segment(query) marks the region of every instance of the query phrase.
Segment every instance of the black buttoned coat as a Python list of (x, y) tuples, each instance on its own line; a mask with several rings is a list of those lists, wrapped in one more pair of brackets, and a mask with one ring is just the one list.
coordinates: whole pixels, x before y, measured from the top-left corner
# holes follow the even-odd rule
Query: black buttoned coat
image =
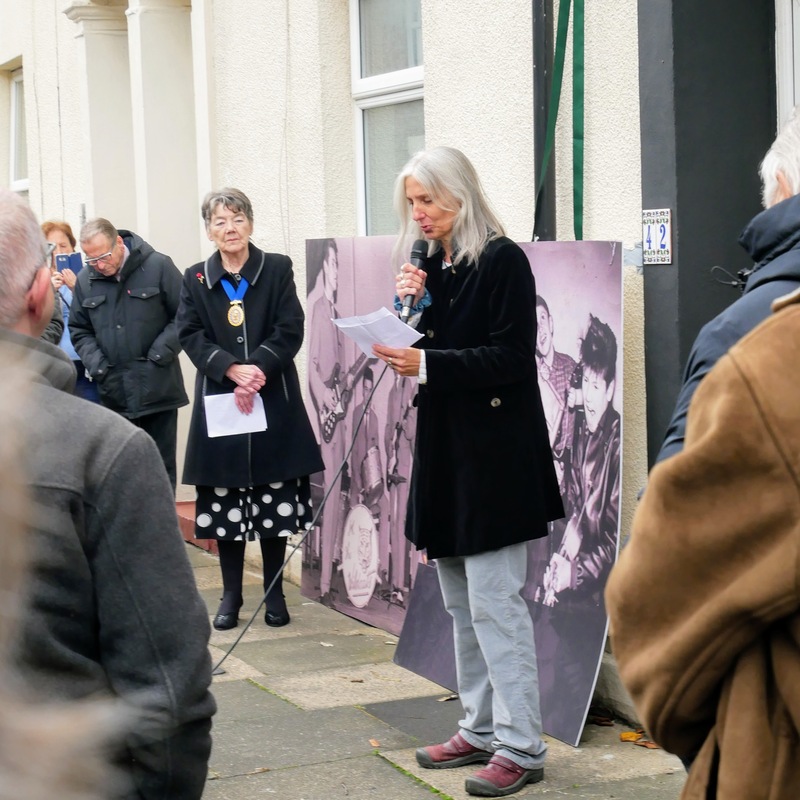
[[(291, 261), (287, 256), (262, 252), (251, 243), (247, 262), (239, 273), (250, 283), (243, 302), (245, 320), (242, 326), (232, 327), (227, 318), (230, 301), (220, 281), (225, 273), (219, 253), (185, 271), (177, 320), (178, 335), (183, 347), (197, 369), (194, 404), (189, 433), (183, 480), (188, 484), (221, 487), (248, 487), (305, 476), (323, 470), (323, 462), (303, 404), (298, 377), (293, 360), (303, 341), (304, 314), (296, 293)], [(208, 438), (203, 396), (233, 392), (235, 385), (224, 373), (235, 363), (258, 365), (265, 372), (266, 382), (260, 394), (264, 402), (268, 428), (262, 432)]]
[(418, 346), (425, 350), (427, 383), (419, 387), (416, 443), (405, 535), (420, 549), (427, 548), (429, 558), (470, 555), (546, 536), (548, 521), (564, 516), (537, 380), (535, 362), (536, 319), (534, 279), (524, 252), (505, 236), (490, 242), (478, 263), (442, 269), (442, 251), (427, 259), (424, 266), (432, 302), (424, 311), (417, 329), (424, 334)]
[(180, 273), (169, 257), (156, 251), (136, 233), (120, 229), (119, 233), (130, 253), (116, 276), (106, 277), (88, 266), (78, 273), (69, 316), (69, 329), (72, 343), (88, 373), (96, 383), (102, 404), (130, 419), (179, 408), (188, 404), (178, 355), (180, 350), (175, 324), (181, 281)]

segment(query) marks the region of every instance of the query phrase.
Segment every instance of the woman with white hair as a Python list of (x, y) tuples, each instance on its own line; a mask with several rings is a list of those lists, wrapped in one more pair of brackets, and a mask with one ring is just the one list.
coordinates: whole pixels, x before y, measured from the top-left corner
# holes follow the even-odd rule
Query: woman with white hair
[(417, 434), (405, 535), (436, 562), (444, 603), (453, 620), (459, 694), (465, 711), (458, 731), (448, 742), (418, 749), (417, 760), (425, 768), (449, 768), (477, 762), (487, 765), (466, 781), (467, 793), (482, 796), (504, 796), (542, 779), (546, 745), (542, 742), (537, 669), (532, 623), (521, 591), (527, 575), (527, 541), (547, 535), (547, 522), (564, 516), (535, 369), (536, 314), (534, 281), (526, 255), (504, 232), (485, 196), (473, 166), (460, 150), (441, 146), (414, 155), (397, 178), (395, 201), (402, 225), (397, 250), (405, 250), (410, 236), (426, 238), (429, 250), (422, 269), (405, 262), (397, 278), (398, 299), (413, 295), (423, 337), (416, 348), (375, 347), (373, 351), (397, 373), (419, 381)]

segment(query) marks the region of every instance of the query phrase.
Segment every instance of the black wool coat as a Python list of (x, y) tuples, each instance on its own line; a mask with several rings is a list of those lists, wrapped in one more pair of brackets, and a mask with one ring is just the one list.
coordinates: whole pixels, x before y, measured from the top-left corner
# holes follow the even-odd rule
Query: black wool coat
[[(219, 253), (185, 271), (177, 320), (178, 334), (183, 347), (197, 369), (194, 404), (188, 440), (183, 479), (188, 484), (221, 487), (247, 487), (302, 477), (322, 470), (323, 462), (302, 399), (298, 377), (293, 360), (303, 341), (304, 314), (296, 293), (291, 260), (283, 255), (262, 252), (251, 243), (247, 261), (240, 273), (250, 284), (243, 301), (245, 321), (240, 327), (230, 326), (227, 317), (230, 301), (220, 281), (225, 274)], [(235, 363), (258, 365), (265, 372), (266, 382), (260, 393), (264, 403), (268, 428), (263, 432), (208, 438), (203, 396), (233, 392), (236, 384), (225, 376), (226, 370)]]
[(405, 535), (420, 549), (426, 548), (430, 558), (471, 555), (545, 536), (548, 521), (564, 516), (536, 375), (535, 358), (536, 325), (534, 280), (525, 254), (512, 240), (502, 237), (491, 241), (477, 263), (442, 269), (441, 250), (426, 260), (427, 286), (433, 303), (423, 311), (417, 330), (424, 334), (418, 345), (425, 350), (427, 383), (419, 387), (416, 443)]

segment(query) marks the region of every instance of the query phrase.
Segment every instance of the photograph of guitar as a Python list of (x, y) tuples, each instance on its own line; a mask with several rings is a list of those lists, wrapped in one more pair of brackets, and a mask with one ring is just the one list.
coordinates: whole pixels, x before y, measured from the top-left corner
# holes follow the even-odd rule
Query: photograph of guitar
[(335, 363), (332, 374), (326, 385), (331, 392), (323, 398), (319, 413), (319, 421), (322, 440), (326, 444), (330, 443), (339, 422), (344, 419), (351, 401), (354, 386), (361, 376), (368, 360), (366, 354), (362, 354), (348, 370), (342, 379), (341, 374), (341, 364)]

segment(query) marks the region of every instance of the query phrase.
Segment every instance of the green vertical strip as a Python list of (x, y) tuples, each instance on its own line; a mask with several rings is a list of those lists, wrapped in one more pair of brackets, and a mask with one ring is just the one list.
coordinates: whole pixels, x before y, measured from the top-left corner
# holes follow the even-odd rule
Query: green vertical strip
[(584, 181), (584, 31), (585, 27), (584, 0), (574, 0), (573, 39), (573, 202), (575, 239), (579, 241), (583, 239)]
[(547, 128), (544, 152), (538, 180), (536, 195), (534, 230), (538, 229), (538, 224), (540, 212), (543, 188), (554, 144), (556, 123), (558, 114), (563, 76), (569, 21), (571, 0), (560, 0), (554, 56), (553, 75), (548, 111)]

